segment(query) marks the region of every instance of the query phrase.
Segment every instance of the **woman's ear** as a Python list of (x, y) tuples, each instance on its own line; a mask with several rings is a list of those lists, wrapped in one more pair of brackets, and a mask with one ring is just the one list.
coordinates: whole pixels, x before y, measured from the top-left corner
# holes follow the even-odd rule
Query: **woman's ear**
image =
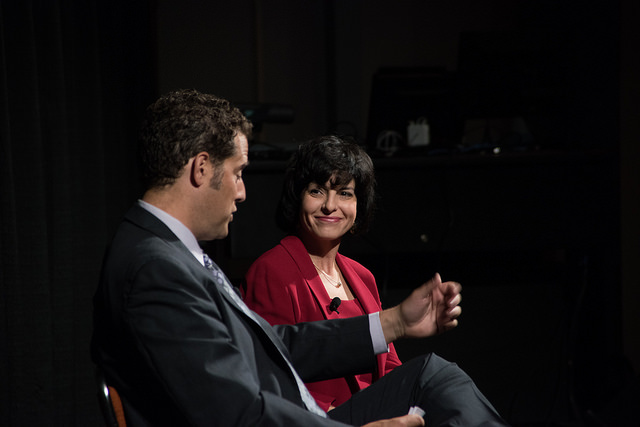
[(213, 166), (210, 161), (210, 155), (206, 152), (200, 152), (194, 157), (190, 173), (191, 173), (191, 181), (193, 185), (199, 187), (204, 184), (209, 182), (212, 171)]

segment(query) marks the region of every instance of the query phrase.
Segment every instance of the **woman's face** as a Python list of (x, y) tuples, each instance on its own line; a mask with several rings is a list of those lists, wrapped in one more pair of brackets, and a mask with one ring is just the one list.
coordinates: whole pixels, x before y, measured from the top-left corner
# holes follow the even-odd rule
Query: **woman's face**
[(339, 239), (352, 228), (356, 218), (357, 210), (357, 199), (355, 193), (355, 183), (353, 179), (345, 185), (331, 187), (331, 180), (321, 185), (314, 182), (309, 184), (303, 193), (300, 215), (300, 231), (312, 237), (325, 240), (334, 240)]

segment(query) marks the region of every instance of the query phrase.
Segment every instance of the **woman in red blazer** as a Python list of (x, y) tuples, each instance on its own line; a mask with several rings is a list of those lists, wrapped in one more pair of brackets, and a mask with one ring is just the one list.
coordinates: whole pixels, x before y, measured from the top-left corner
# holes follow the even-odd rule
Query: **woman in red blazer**
[[(290, 234), (276, 246), (258, 258), (248, 270), (242, 289), (246, 304), (272, 324), (287, 324), (368, 314), (382, 309), (376, 282), (371, 272), (357, 262), (338, 253), (342, 237), (348, 232), (357, 233), (365, 231), (371, 219), (375, 197), (375, 182), (373, 164), (368, 155), (357, 145), (334, 136), (318, 138), (301, 145), (288, 166), (277, 215), (278, 225)], [(358, 375), (306, 384), (320, 406), (327, 411), (343, 403), (354, 393), (366, 387), (401, 363), (391, 344), (389, 353), (378, 355), (377, 371)]]

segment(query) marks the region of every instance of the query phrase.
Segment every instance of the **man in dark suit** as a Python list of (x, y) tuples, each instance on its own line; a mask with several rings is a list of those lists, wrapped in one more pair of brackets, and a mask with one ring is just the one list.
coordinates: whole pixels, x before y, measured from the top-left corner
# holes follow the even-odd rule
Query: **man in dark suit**
[[(272, 426), (393, 425), (404, 426), (435, 425), (502, 425), (503, 421), (460, 368), (432, 354), (406, 363), (327, 415), (317, 407), (302, 383), (370, 371), (376, 364), (376, 354), (386, 351), (387, 344), (400, 337), (426, 337), (455, 327), (460, 313), (460, 285), (441, 281), (438, 275), (417, 289), (400, 305), (373, 315), (339, 320), (273, 327), (247, 308), (239, 298), (224, 275), (202, 250), (198, 242), (224, 238), (238, 204), (246, 198), (241, 173), (248, 163), (248, 141), (252, 125), (225, 100), (193, 91), (175, 91), (161, 98), (148, 109), (140, 137), (140, 161), (147, 191), (125, 216), (105, 256), (101, 280), (94, 299), (93, 359), (120, 394), (129, 426), (175, 425)], [(407, 413), (415, 405), (427, 412), (423, 417)]]

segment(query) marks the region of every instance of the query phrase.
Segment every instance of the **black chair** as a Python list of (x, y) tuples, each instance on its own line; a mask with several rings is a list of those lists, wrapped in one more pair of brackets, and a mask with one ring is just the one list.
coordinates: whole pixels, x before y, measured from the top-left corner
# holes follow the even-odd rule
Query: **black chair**
[(119, 395), (115, 388), (108, 385), (101, 369), (97, 367), (96, 372), (96, 379), (98, 387), (98, 392), (97, 394), (100, 407), (107, 427), (126, 427), (126, 422), (122, 403)]

